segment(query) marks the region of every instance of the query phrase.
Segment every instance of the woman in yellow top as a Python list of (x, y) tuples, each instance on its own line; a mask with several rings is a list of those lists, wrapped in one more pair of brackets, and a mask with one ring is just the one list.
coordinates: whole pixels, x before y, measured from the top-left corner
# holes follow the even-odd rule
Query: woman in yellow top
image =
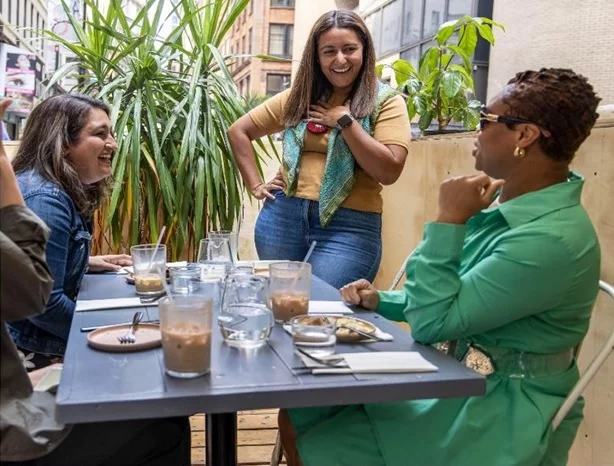
[(518, 73), (482, 112), (474, 154), (476, 167), (486, 174), (448, 179), (441, 185), (437, 221), (425, 225), (424, 238), (406, 268), (407, 280), (402, 291), (379, 292), (365, 279), (341, 288), (344, 301), (360, 305), (392, 320), (409, 322), (414, 340), (426, 344), (456, 340), (455, 357), (472, 367), (471, 360), (480, 360), (488, 380), (484, 397), (419, 400), (361, 405), (282, 410), (280, 430), (289, 465), (308, 465), (431, 466), (537, 466), (564, 465), (582, 416), (583, 400), (578, 401), (554, 433), (550, 423), (579, 377), (573, 350), (585, 337), (599, 286), (600, 252), (595, 230), (580, 200), (584, 179), (569, 170), (569, 164), (596, 121), (598, 99), (586, 78), (563, 68)]
[[(256, 223), (255, 242), (260, 259), (302, 260), (314, 240), (318, 242), (310, 260), (314, 274), (337, 288), (356, 279), (366, 277), (372, 280), (378, 270), (381, 254), (381, 239), (382, 185), (392, 184), (397, 180), (403, 168), (410, 139), (410, 126), (403, 98), (378, 80), (375, 74), (375, 52), (369, 31), (360, 17), (351, 11), (337, 10), (328, 12), (318, 19), (312, 29), (292, 88), (273, 97), (241, 118), (230, 127), (228, 135), (244, 183), (253, 196), (266, 201)], [(251, 141), (284, 130), (282, 164), (279, 175), (268, 183), (262, 182), (257, 170)]]

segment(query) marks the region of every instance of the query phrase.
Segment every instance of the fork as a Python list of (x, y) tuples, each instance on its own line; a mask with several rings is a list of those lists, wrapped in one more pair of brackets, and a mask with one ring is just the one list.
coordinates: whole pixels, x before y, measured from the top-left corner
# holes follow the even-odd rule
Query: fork
[[(348, 366), (343, 366), (337, 365), (341, 362), (345, 360), (343, 357), (324, 359), (316, 357), (301, 349), (295, 346), (295, 350), (306, 357), (318, 363), (329, 367), (340, 368), (346, 367)], [(313, 369), (312, 367), (308, 369)]]
[(117, 338), (121, 345), (125, 343), (128, 344), (132, 344), (136, 342), (136, 339), (133, 332), (136, 328), (140, 322), (143, 316), (143, 312), (138, 311), (134, 315), (132, 323), (129, 328), (127, 333), (123, 336)]

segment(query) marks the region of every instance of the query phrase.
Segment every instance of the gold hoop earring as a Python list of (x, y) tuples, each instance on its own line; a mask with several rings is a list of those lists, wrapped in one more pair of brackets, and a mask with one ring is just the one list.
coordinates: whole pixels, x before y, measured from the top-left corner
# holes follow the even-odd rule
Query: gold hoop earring
[(518, 147), (516, 147), (513, 154), (515, 158), (523, 158), (526, 154), (526, 150), (522, 148)]

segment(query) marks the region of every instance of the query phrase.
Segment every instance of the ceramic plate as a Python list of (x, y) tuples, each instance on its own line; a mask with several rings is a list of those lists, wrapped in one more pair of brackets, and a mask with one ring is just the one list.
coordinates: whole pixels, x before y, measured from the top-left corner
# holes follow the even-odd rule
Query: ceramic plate
[[(373, 324), (367, 321), (353, 317), (336, 317), (336, 321), (337, 325), (343, 325), (351, 328), (355, 328), (360, 331), (371, 335), (376, 333), (377, 329)], [(336, 332), (337, 340), (341, 342), (352, 342), (366, 339), (362, 335), (356, 334), (345, 328), (338, 328)]]
[(125, 324), (113, 325), (100, 328), (88, 334), (88, 344), (97, 349), (110, 352), (131, 352), (144, 350), (154, 348), (161, 345), (161, 334), (159, 324), (142, 323), (138, 325), (137, 329), (134, 333), (137, 342), (130, 344), (122, 344), (118, 341), (118, 337), (125, 335), (131, 324)]

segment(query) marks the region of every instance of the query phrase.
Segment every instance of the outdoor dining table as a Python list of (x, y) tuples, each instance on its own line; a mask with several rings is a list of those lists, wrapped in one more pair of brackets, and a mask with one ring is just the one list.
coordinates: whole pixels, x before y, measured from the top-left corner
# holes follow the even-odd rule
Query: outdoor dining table
[[(211, 373), (196, 379), (176, 379), (165, 374), (162, 349), (123, 353), (102, 352), (87, 346), (87, 334), (80, 331), (82, 327), (130, 322), (135, 310), (145, 311), (144, 321), (158, 319), (157, 305), (147, 307), (75, 312), (69, 336), (63, 371), (57, 395), (57, 419), (64, 423), (82, 423), (179, 416), (206, 412), (206, 452), (208, 465), (235, 465), (237, 461), (237, 411), (244, 410), (386, 402), (415, 399), (478, 396), (485, 394), (485, 378), (433, 348), (416, 343), (407, 331), (372, 312), (356, 310), (356, 315), (375, 324), (383, 331), (394, 336), (393, 342), (338, 344), (338, 352), (416, 351), (439, 368), (437, 372), (394, 374), (352, 374), (314, 375), (292, 369), (302, 365), (299, 357), (294, 354), (291, 336), (276, 324), (267, 344), (255, 350), (242, 350), (225, 345), (220, 332), (213, 330)], [(79, 300), (135, 297), (135, 287), (126, 283), (125, 276), (116, 274), (93, 274), (84, 276), (79, 296)], [(312, 300), (340, 301), (339, 292), (315, 276), (312, 280)]]

